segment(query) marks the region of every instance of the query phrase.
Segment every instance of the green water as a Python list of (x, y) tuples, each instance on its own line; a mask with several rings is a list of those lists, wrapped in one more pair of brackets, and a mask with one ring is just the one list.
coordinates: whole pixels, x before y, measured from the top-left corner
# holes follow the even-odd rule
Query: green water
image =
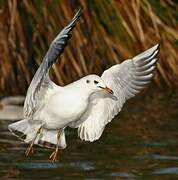
[(59, 161), (56, 163), (50, 163), (48, 158), (51, 153), (51, 150), (35, 147), (35, 151), (32, 157), (25, 157), (24, 153), (27, 146), (21, 142), (7, 131), (7, 125), (11, 122), (7, 121), (0, 122), (0, 179), (53, 179), (84, 179), (88, 180), (99, 179), (153, 179), (157, 180), (168, 179), (178, 179), (178, 102), (177, 98), (178, 96), (170, 94), (165, 96), (153, 93), (148, 96), (139, 96), (128, 103), (120, 114), (106, 128), (100, 140), (94, 143), (89, 143), (83, 142), (78, 138), (75, 130), (68, 129), (67, 134), (67, 140), (68, 148), (59, 153)]

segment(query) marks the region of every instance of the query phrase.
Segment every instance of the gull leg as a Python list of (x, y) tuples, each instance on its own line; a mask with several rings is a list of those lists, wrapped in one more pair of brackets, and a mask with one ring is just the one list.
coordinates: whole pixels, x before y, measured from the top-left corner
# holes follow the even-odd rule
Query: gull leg
[(30, 144), (27, 148), (25, 152), (25, 155), (28, 156), (35, 151), (33, 151), (33, 146), (36, 139), (41, 132), (42, 128), (43, 127), (40, 127), (37, 132), (34, 138)]
[(49, 158), (52, 162), (56, 162), (57, 160), (57, 155), (59, 150), (59, 146), (60, 134), (60, 129), (57, 134), (57, 142), (55, 150), (53, 151)]

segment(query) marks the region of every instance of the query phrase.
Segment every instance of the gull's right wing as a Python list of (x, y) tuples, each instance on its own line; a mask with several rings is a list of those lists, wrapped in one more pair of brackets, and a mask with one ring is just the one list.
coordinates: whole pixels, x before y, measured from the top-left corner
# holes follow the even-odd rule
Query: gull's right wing
[(111, 121), (114, 117), (114, 116), (118, 114), (123, 106), (126, 100), (134, 96), (138, 93), (151, 81), (156, 65), (158, 59), (159, 49), (159, 44), (156, 45), (131, 59), (129, 59), (121, 63), (122, 64), (115, 65), (103, 72), (101, 77), (109, 88), (113, 90), (115, 98), (110, 96), (105, 98), (101, 97), (100, 99), (95, 97), (91, 98), (91, 102), (88, 110), (83, 117), (85, 121), (79, 126), (78, 130), (78, 134), (82, 140), (91, 141), (98, 140), (101, 135), (104, 129), (105, 125)]
[(40, 99), (38, 98), (39, 94), (42, 90), (43, 88), (43, 92), (45, 95), (45, 91), (44, 89), (46, 86), (46, 90), (47, 89), (54, 84), (50, 79), (48, 73), (51, 66), (55, 63), (56, 63), (58, 57), (63, 53), (64, 49), (67, 44), (68, 41), (71, 36), (70, 31), (71, 33), (71, 31), (75, 25), (80, 15), (80, 9), (75, 15), (71, 21), (57, 36), (52, 42), (44, 58), (35, 75), (32, 80), (27, 92), (27, 93), (24, 106), (24, 117), (27, 118), (31, 118), (36, 110), (38, 109)]

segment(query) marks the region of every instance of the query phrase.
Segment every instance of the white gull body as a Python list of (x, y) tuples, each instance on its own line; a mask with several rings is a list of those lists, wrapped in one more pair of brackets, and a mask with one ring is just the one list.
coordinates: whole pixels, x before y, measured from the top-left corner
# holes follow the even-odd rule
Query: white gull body
[(9, 130), (27, 143), (31, 142), (34, 138), (39, 128), (42, 126), (43, 130), (40, 135), (36, 138), (35, 143), (36, 144), (47, 147), (51, 147), (51, 145), (56, 145), (57, 141), (57, 131), (61, 129), (59, 148), (66, 148), (65, 129), (68, 126), (75, 128), (78, 128), (78, 135), (82, 140), (91, 141), (91, 142), (99, 139), (107, 123), (109, 123), (121, 110), (126, 100), (133, 97), (143, 89), (151, 80), (156, 66), (157, 58), (159, 51), (159, 46), (158, 44), (138, 55), (130, 59), (124, 61), (123, 63), (115, 65), (103, 72), (102, 76), (100, 77), (96, 75), (88, 75), (68, 85), (62, 87), (57, 85), (50, 80), (48, 73), (51, 66), (57, 61), (57, 57), (61, 55), (69, 38), (70, 32), (74, 26), (79, 16), (79, 11), (71, 21), (58, 35), (51, 44), (49, 49), (35, 75), (28, 89), (24, 107), (24, 119), (15, 123), (9, 125)]
[[(72, 124), (77, 124), (74, 126), (77, 126), (79, 120), (81, 122), (80, 118), (88, 108), (90, 101), (90, 96), (98, 91), (101, 91), (101, 96), (105, 94), (105, 92), (99, 86), (103, 87), (107, 87), (106, 86), (100, 77), (96, 75), (89, 75), (79, 80), (72, 83), (63, 87), (59, 87), (55, 85), (52, 86), (52, 90), (49, 94), (45, 96), (44, 102), (44, 106), (40, 109), (40, 111), (36, 113), (35, 118), (36, 119), (41, 121), (44, 122), (44, 127), (47, 129), (60, 129)], [(96, 85), (94, 81), (98, 82)], [(91, 81), (89, 82), (87, 84), (87, 81)]]

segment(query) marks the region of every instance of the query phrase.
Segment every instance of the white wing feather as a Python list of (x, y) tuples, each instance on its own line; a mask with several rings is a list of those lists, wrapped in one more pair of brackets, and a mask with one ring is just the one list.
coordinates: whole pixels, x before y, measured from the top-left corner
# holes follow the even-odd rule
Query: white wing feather
[(116, 115), (120, 112), (126, 100), (133, 97), (143, 89), (145, 85), (149, 83), (153, 76), (154, 68), (155, 70), (157, 60), (157, 56), (159, 52), (159, 45), (155, 45), (155, 46), (136, 56), (132, 59), (129, 59), (120, 64), (112, 66), (112, 67), (105, 71), (103, 73), (101, 77), (104, 81), (108, 87), (112, 89), (114, 93), (114, 97), (110, 95), (104, 98), (96, 95), (91, 97), (90, 105), (87, 111), (82, 118), (86, 120), (79, 126), (78, 130), (78, 134), (82, 140), (91, 141), (91, 142), (100, 138), (106, 124), (110, 122), (114, 117)]

